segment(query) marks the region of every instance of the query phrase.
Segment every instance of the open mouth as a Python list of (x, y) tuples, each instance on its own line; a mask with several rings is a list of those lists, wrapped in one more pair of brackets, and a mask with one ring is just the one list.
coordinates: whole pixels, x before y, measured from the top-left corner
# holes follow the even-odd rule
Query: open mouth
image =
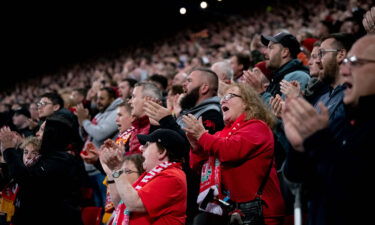
[(347, 82), (345, 82), (344, 85), (347, 89), (351, 89), (353, 86), (351, 83)]
[(222, 109), (223, 112), (225, 112), (229, 110), (230, 109), (226, 106), (223, 106)]

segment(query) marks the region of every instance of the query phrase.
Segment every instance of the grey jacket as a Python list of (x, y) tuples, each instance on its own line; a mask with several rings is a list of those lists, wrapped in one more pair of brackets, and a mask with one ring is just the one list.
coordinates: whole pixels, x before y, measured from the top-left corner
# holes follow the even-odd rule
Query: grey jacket
[(100, 147), (106, 139), (111, 138), (117, 133), (118, 129), (117, 130), (117, 125), (115, 121), (116, 117), (116, 107), (124, 101), (120, 98), (117, 98), (109, 105), (105, 111), (96, 115), (95, 118), (97, 124), (95, 124), (88, 120), (84, 120), (83, 122), (83, 126), (84, 130), (89, 136), (88, 138), (93, 142), (96, 147)]

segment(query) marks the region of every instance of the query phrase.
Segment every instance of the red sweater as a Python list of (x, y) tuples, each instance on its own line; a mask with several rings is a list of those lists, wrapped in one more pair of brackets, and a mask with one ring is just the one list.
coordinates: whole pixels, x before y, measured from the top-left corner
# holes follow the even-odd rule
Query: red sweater
[[(224, 189), (230, 191), (230, 197), (233, 201), (240, 202), (246, 202), (254, 199), (261, 183), (267, 172), (274, 153), (274, 144), (273, 133), (265, 122), (258, 120), (245, 120), (245, 115), (243, 114), (234, 122), (226, 126), (223, 130), (211, 135), (208, 132), (203, 134), (198, 141), (201, 148), (196, 152), (191, 151), (192, 166), (197, 166), (201, 161), (206, 159), (205, 154), (213, 155), (221, 161), (222, 181)], [(264, 217), (284, 216), (284, 203), (280, 189), (279, 182), (276, 172), (275, 166), (273, 165), (267, 182), (264, 188), (262, 198), (265, 202), (264, 211)]]

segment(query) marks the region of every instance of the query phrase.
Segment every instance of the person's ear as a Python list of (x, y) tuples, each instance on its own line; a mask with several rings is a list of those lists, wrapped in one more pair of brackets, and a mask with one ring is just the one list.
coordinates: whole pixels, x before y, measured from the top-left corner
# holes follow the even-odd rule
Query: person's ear
[(339, 50), (337, 54), (336, 59), (339, 65), (340, 64), (341, 64), (345, 58), (347, 54), (347, 51), (344, 49), (340, 49), (342, 50)]
[(161, 161), (166, 158), (164, 157), (167, 157), (167, 150), (165, 149), (161, 149), (163, 150), (159, 151), (159, 154), (158, 159)]
[(57, 105), (53, 105), (53, 111), (58, 111), (60, 109), (60, 105), (56, 104)]
[(202, 83), (200, 89), (200, 94), (203, 95), (207, 94), (209, 90), (209, 85), (206, 83)]
[(287, 58), (290, 54), (290, 50), (287, 48), (282, 48), (281, 51), (281, 57), (283, 58)]

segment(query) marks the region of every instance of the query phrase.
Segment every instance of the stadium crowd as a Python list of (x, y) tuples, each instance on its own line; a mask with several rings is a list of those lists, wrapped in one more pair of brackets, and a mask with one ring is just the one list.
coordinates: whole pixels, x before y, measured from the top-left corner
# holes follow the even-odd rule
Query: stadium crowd
[(185, 30), (168, 39), (156, 42), (151, 47), (135, 46), (127, 49), (120, 56), (99, 59), (65, 68), (58, 72), (19, 82), (10, 90), (0, 93), (0, 138), (1, 146), (0, 191), (0, 224), (91, 224), (85, 211), (89, 208), (99, 209), (97, 224), (291, 224), (363, 224), (371, 222), (371, 210), (364, 205), (373, 194), (373, 185), (370, 179), (371, 142), (375, 137), (374, 122), (375, 66), (375, 8), (370, 1), (343, 0), (300, 1), (298, 5), (276, 4), (246, 16), (231, 16), (223, 21), (208, 24), (200, 31)]

